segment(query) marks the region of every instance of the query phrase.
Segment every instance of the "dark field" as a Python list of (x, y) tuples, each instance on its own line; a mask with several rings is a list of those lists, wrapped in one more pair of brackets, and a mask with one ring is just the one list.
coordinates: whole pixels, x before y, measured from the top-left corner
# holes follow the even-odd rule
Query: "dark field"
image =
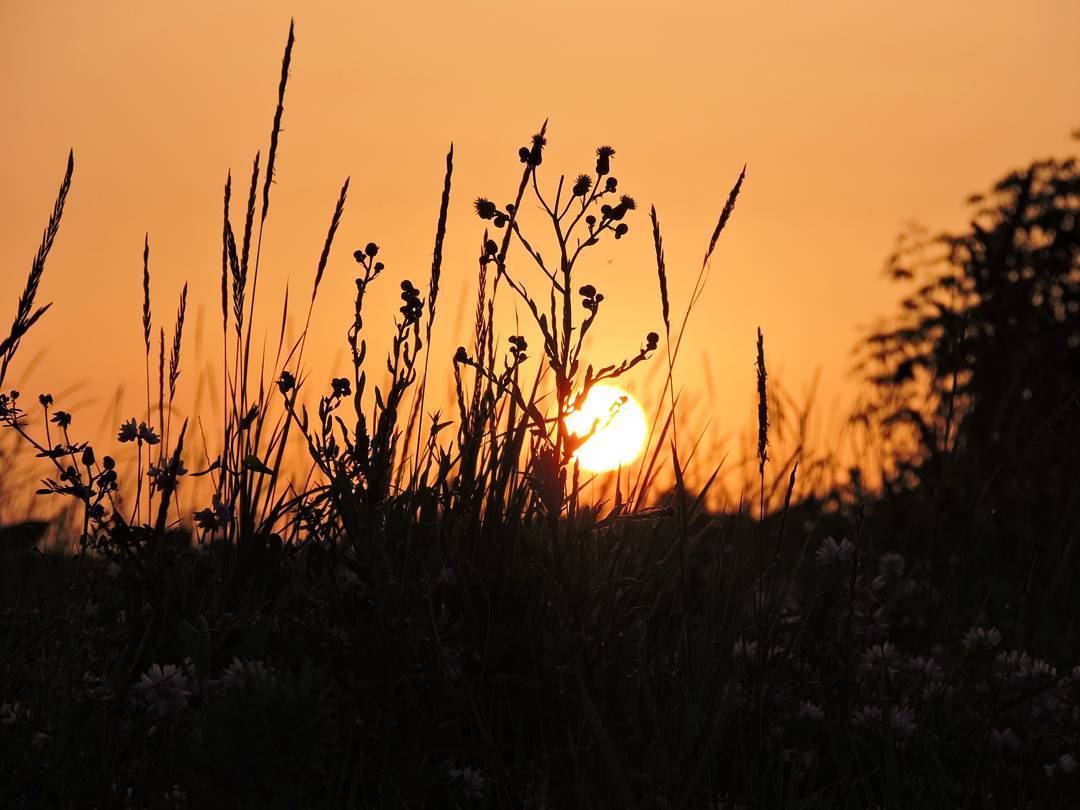
[[(866, 394), (849, 425), (867, 436), (865, 459), (778, 450), (777, 429), (798, 433), (797, 415), (780, 415), (760, 331), (755, 366), (759, 409), (744, 499), (719, 510), (709, 495), (717, 474), (692, 487), (684, 474), (701, 432), (678, 407), (679, 346), (710, 266), (732, 226), (746, 171), (728, 188), (684, 314), (671, 311), (660, 218), (623, 191), (612, 147), (598, 148), (592, 172), (555, 179), (544, 159), (547, 123), (508, 160), (521, 162), (520, 184), (477, 202), (479, 299), (470, 304), (470, 341), (449, 358), (428, 351), (436, 314), (455, 154), (447, 154), (429, 276), (402, 285), (398, 312), (365, 310), (365, 295), (393, 261), (377, 243), (349, 245), (356, 282), (354, 322), (341, 325), (350, 363), (331, 381), (308, 379), (303, 365), (307, 331), (286, 339), (288, 307), (310, 316), (333, 251), (350, 184), (341, 187), (311, 286), (284, 303), (281, 324), (253, 323), (263, 228), (268, 221), (293, 39), (290, 31), (269, 147), (246, 181), (225, 185), (220, 284), (224, 418), (198, 422), (172, 417), (181, 372), (202, 359), (185, 356), (186, 289), (168, 334), (151, 308), (149, 242), (143, 257), (146, 411), (120, 423), (108, 448), (81, 439), (79, 416), (44, 392), (20, 392), (10, 364), (47, 308), (36, 297), (75, 171), (69, 167), (0, 355), (0, 424), (34, 466), (30, 485), (65, 507), (54, 526), (30, 522), (0, 529), (0, 806), (124, 808), (1064, 808), (1080, 806), (1080, 658), (1077, 654), (1077, 528), (1080, 516), (1080, 171), (1071, 158), (1041, 160), (1009, 173), (973, 203), (971, 227), (955, 234), (905, 236), (888, 266), (907, 294), (894, 320), (856, 348)], [(563, 424), (595, 384), (615, 380), (644, 362), (656, 367), (657, 409), (645, 455), (597, 495), (573, 457), (583, 440)], [(588, 339), (604, 328), (603, 293), (581, 279), (594, 245), (619, 239), (631, 228), (652, 230), (657, 270), (656, 326), (618, 358), (593, 358)], [(500, 337), (495, 318), (514, 300), (528, 316), (517, 335)], [(451, 377), (456, 407), (432, 414), (427, 385)], [(368, 358), (364, 336), (393, 323), (389, 356)], [(523, 205), (543, 211), (547, 232), (533, 234), (516, 217)], [(188, 450), (196, 430), (209, 434), (217, 456), (201, 460)], [(177, 504), (185, 487), (206, 493), (205, 502)], [(24, 480), (7, 459), (2, 489)], [(133, 475), (113, 459), (138, 456)], [(263, 334), (277, 351), (261, 359)]]

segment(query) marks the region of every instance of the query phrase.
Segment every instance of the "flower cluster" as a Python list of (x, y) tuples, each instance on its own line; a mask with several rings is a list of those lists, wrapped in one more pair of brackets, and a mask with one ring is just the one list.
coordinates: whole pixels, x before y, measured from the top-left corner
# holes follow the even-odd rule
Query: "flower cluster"
[(586, 284), (579, 288), (579, 293), (582, 297), (582, 306), (591, 312), (595, 314), (599, 305), (604, 299), (604, 295), (598, 292), (594, 286), (590, 284)]
[(527, 341), (523, 336), (517, 335), (512, 335), (507, 339), (511, 346), (510, 351), (515, 364), (523, 362), (527, 359), (526, 348), (527, 350)]
[(351, 387), (351, 383), (349, 379), (344, 377), (336, 377), (331, 379), (331, 397), (336, 398), (344, 398), (350, 396), (352, 392)]
[(403, 304), (399, 310), (403, 315), (405, 325), (411, 325), (416, 323), (420, 320), (423, 310), (423, 302), (420, 296), (419, 291), (408, 279), (401, 281), (401, 297)]
[(233, 517), (232, 511), (216, 491), (212, 496), (212, 506), (195, 512), (193, 516), (199, 529), (205, 532), (212, 532), (218, 529), (223, 529), (231, 524)]
[(23, 413), (16, 403), (21, 393), (17, 390), (12, 390), (8, 393), (0, 393), (0, 422), (9, 425), (13, 425)]
[[(501, 210), (491, 201), (483, 197), (478, 197), (474, 202), (474, 208), (478, 216), (482, 219), (492, 221), (494, 226), (500, 229), (504, 227), (509, 219), (511, 214), (514, 210), (513, 204), (506, 204), (506, 211)], [(489, 251), (490, 255), (494, 255), (494, 251)]]
[(542, 155), (543, 149), (546, 144), (546, 138), (541, 134), (537, 134), (532, 137), (530, 146), (524, 146), (519, 149), (519, 158), (522, 163), (534, 168), (539, 167), (542, 163)]
[(143, 422), (137, 422), (134, 417), (129, 420), (121, 424), (118, 434), (118, 441), (122, 443), (137, 442), (140, 444), (155, 445), (160, 442), (160, 438), (155, 432), (152, 427)]

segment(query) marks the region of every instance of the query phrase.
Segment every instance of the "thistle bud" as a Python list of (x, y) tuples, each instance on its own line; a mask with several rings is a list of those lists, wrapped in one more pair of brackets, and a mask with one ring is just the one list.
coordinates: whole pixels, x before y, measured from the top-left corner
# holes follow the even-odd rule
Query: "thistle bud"
[(597, 174), (601, 176), (607, 175), (610, 171), (610, 158), (615, 155), (615, 150), (609, 146), (602, 146), (596, 152), (597, 156), (596, 169)]

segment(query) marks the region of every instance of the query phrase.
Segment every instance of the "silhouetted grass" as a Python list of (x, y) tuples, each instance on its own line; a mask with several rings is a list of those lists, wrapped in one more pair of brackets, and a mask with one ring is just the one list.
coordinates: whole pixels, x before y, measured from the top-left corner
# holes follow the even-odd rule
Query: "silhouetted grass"
[[(1022, 628), (983, 626), (974, 608), (931, 624), (953, 591), (919, 558), (906, 559), (883, 539), (864, 491), (828, 488), (829, 462), (809, 455), (810, 412), (768, 381), (761, 330), (756, 342), (757, 425), (745, 455), (758, 480), (745, 487), (726, 516), (708, 508), (721, 461), (693, 488), (686, 475), (702, 441), (674, 384), (679, 347), (745, 178), (745, 168), (728, 194), (675, 336), (669, 311), (679, 275), (665, 260), (658, 213), (650, 208), (666, 359), (650, 443), (639, 467), (615, 476), (614, 491), (587, 499), (574, 453), (584, 440), (564, 425), (593, 387), (652, 360), (662, 338), (656, 331), (615, 359), (593, 360), (588, 341), (607, 298), (581, 274), (593, 246), (628, 234), (637, 205), (612, 174), (615, 149), (598, 148), (594, 171), (548, 183), (542, 178), (548, 122), (517, 152), (522, 171), (505, 206), (480, 196), (475, 210), (487, 227), (480, 240), (470, 345), (457, 348), (450, 365), (457, 413), (426, 412), (433, 323), (437, 318), (455, 151), (447, 151), (427, 290), (403, 279), (386, 362), (370, 366), (367, 320), (383, 329), (388, 313), (365, 310), (372, 285), (382, 283), (394, 251), (371, 241), (354, 251), (356, 297), (346, 337), (349, 367), (316, 392), (302, 360), (314, 305), (331, 261), (350, 185), (342, 184), (315, 267), (304, 328), (287, 340), (289, 297), (285, 295), (274, 358), (251, 358), (259, 262), (277, 160), (294, 35), (290, 25), (265, 172), (255, 154), (239, 248), (233, 227), (231, 172), (224, 187), (221, 285), (223, 418), (215, 452), (191, 453), (187, 418), (172, 437), (171, 417), (182, 365), (188, 288), (182, 288), (170, 350), (159, 323), (158, 425), (151, 424), (149, 236), (143, 244), (143, 325), (147, 384), (146, 416), (119, 424), (117, 444), (135, 444), (137, 482), (123, 481), (116, 461), (73, 434), (72, 417), (44, 394), (33, 409), (12, 391), (0, 395), (0, 422), (53, 469), (39, 492), (75, 505), (73, 553), (45, 552), (36, 545), (40, 527), (22, 526), (0, 533), (4, 594), (0, 610), (0, 804), (12, 807), (505, 807), (509, 808), (1066, 807), (1075, 805), (1080, 668), (1066, 672), (1020, 651)], [(72, 160), (1, 355), (0, 384), (23, 337), (46, 309), (34, 301), (71, 181)], [(495, 320), (509, 300), (522, 303), (532, 323), (500, 345)], [(208, 483), (209, 501), (183, 511), (176, 495), (196, 475)], [(308, 453), (306, 477), (284, 473), (290, 435)], [(545, 232), (539, 235), (517, 215), (535, 202)], [(793, 433), (791, 456), (777, 464), (783, 431)]]

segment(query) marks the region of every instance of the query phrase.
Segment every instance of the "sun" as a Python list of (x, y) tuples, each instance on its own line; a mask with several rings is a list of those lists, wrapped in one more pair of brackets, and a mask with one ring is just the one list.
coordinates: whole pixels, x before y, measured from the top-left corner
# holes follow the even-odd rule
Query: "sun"
[(605, 472), (624, 466), (635, 460), (642, 452), (647, 436), (647, 422), (643, 410), (634, 398), (626, 391), (614, 386), (598, 385), (592, 387), (582, 407), (566, 416), (565, 423), (569, 433), (583, 437), (595, 426), (595, 433), (573, 454), (582, 469), (592, 472)]

